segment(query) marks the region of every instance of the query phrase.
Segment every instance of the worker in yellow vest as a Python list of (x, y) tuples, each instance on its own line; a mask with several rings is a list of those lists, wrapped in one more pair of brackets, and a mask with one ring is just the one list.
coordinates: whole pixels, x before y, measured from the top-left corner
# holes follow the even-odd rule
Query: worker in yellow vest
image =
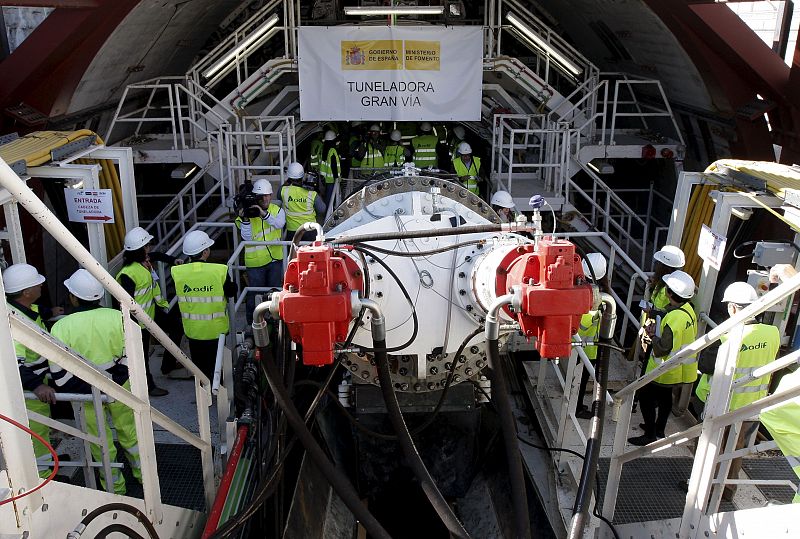
[[(152, 252), (151, 247), (153, 236), (141, 227), (135, 227), (128, 232), (124, 239), (123, 266), (116, 276), (117, 281), (135, 301), (139, 304), (149, 317), (167, 329), (171, 339), (179, 344), (183, 333), (173, 331), (174, 322), (168, 318), (169, 304), (163, 296), (158, 280), (158, 276), (153, 267), (153, 262), (163, 261), (172, 264), (181, 264), (182, 260), (165, 254)], [(153, 397), (166, 396), (168, 391), (157, 386), (151, 372), (149, 353), (151, 336), (140, 321), (145, 359), (149, 395)], [(162, 360), (162, 373), (170, 373), (166, 376), (173, 378), (185, 378), (185, 369), (175, 370), (176, 364), (173, 358), (172, 369), (167, 370), (165, 364), (169, 360)]]
[[(785, 402), (769, 407), (762, 411), (759, 417), (761, 422), (766, 428), (792, 468), (796, 476), (800, 479), (800, 395)], [(782, 376), (775, 392), (786, 391), (800, 386), (800, 371), (796, 371)], [(793, 497), (792, 503), (800, 503), (800, 492)]]
[(227, 310), (227, 298), (235, 297), (238, 289), (231, 279), (226, 265), (208, 262), (211, 246), (215, 243), (204, 231), (194, 230), (185, 235), (183, 242), (183, 254), (190, 258), (182, 265), (172, 267), (171, 271), (174, 283), (185, 334), (188, 339), (191, 359), (207, 377), (213, 378), (217, 347), (216, 343), (220, 335), (229, 333), (229, 320)]
[[(652, 345), (652, 352), (646, 367), (646, 372), (650, 372), (672, 357), (686, 345), (697, 339), (697, 320), (695, 312), (689, 302), (695, 294), (695, 284), (691, 276), (679, 269), (662, 277), (665, 284), (666, 294), (669, 304), (659, 326), (654, 323), (648, 324), (642, 337), (648, 345)], [(686, 379), (684, 366), (679, 365), (662, 374), (639, 390), (639, 401), (644, 422), (641, 426), (644, 430), (644, 435), (627, 439), (632, 445), (643, 446), (665, 436), (665, 429), (673, 403), (673, 387)]]
[[(680, 248), (670, 245), (665, 245), (653, 255), (653, 272), (646, 284), (646, 297), (638, 304), (642, 309), (640, 320), (640, 330), (639, 334), (641, 338), (647, 325), (652, 324), (659, 325), (669, 304), (666, 294), (666, 288), (663, 280), (664, 276), (676, 270), (682, 269), (685, 264), (685, 256)], [(639, 339), (640, 346), (631, 347), (631, 361), (638, 361), (641, 357), (642, 365), (641, 374), (644, 374), (651, 351), (645, 340)], [(691, 387), (684, 389), (684, 385), (676, 385), (674, 389), (676, 393), (674, 400), (682, 404), (684, 411), (687, 405), (691, 393)], [(684, 390), (688, 395), (683, 397)], [(687, 379), (688, 373), (691, 368), (687, 368)]]
[[(780, 346), (780, 333), (777, 327), (759, 323), (753, 318), (745, 323), (743, 338), (737, 358), (734, 376), (734, 381), (751, 374), (755, 370), (768, 364), (776, 359)], [(739, 386), (734, 386), (730, 399), (729, 410), (733, 411), (767, 396), (772, 376), (766, 375)], [(745, 282), (734, 282), (726, 288), (721, 302), (726, 303), (729, 316), (733, 317), (748, 305), (758, 300), (758, 295), (754, 287)], [(708, 401), (719, 345), (708, 347), (702, 354), (698, 369), (703, 373), (695, 391), (696, 396), (703, 403)], [(744, 420), (734, 449), (741, 449), (747, 446), (758, 430), (758, 421)], [(734, 458), (731, 463), (728, 477), (737, 479), (741, 465), (741, 458)], [(726, 485), (723, 496), (727, 500), (731, 499), (736, 489), (736, 485)], [(726, 429), (723, 440), (727, 439), (728, 429)], [(720, 342), (725, 342), (728, 336), (723, 336)]]
[(438, 168), (438, 157), (437, 153), (438, 139), (436, 135), (432, 133), (432, 127), (430, 122), (421, 122), (419, 129), (419, 134), (411, 140), (414, 165), (419, 168)]
[[(240, 232), (241, 239), (246, 242), (250, 241), (261, 242), (280, 241), (286, 222), (286, 215), (284, 209), (272, 202), (273, 189), (271, 183), (266, 177), (254, 176), (252, 194), (258, 196), (258, 203), (248, 209), (240, 208), (235, 223)], [(281, 288), (283, 281), (283, 249), (281, 245), (255, 245), (244, 247), (244, 257), (248, 286)], [(252, 323), (252, 314), (255, 307), (255, 292), (249, 292), (246, 299), (246, 317), (248, 325)]]
[[(607, 261), (601, 253), (588, 253), (582, 263), (584, 274), (588, 280), (592, 281), (593, 274), (597, 285), (605, 278), (607, 270)], [(601, 316), (600, 310), (592, 310), (582, 315), (579, 326), (578, 335), (583, 342), (594, 342), (597, 338)], [(577, 418), (588, 419), (592, 417), (592, 411), (584, 404), (584, 400), (589, 378), (589, 369), (583, 368), (581, 377), (577, 404), (575, 414)], [(597, 356), (597, 345), (584, 345), (583, 350), (593, 363)], [(576, 361), (581, 362), (580, 358), (576, 357)]]
[(361, 140), (355, 151), (354, 156), (360, 161), (361, 171), (361, 176), (369, 176), (378, 172), (382, 172), (385, 162), (383, 153), (385, 145), (380, 138), (381, 130), (379, 124), (372, 124), (369, 129), (366, 138)]
[(472, 156), (472, 147), (466, 142), (460, 142), (458, 149), (458, 157), (452, 161), (454, 171), (458, 178), (466, 188), (474, 194), (480, 196), (480, 188), (479, 186), (481, 170), (481, 162), (480, 158)]
[(332, 130), (328, 130), (324, 136), (324, 144), (322, 152), (322, 158), (320, 162), (319, 171), (324, 184), (324, 201), (326, 205), (330, 205), (333, 195), (337, 180), (342, 179), (342, 169), (341, 160), (337, 148), (337, 134)]
[[(319, 216), (324, 216), (327, 208), (326, 204), (318, 194), (311, 183), (306, 180), (306, 174), (301, 164), (294, 162), (287, 167), (287, 181), (281, 189), (279, 194), (286, 216), (286, 227), (284, 235), (284, 241), (291, 241), (299, 228), (306, 222), (317, 222)], [(312, 241), (317, 235), (312, 231), (304, 234), (302, 241)]]
[(384, 156), (385, 166), (390, 168), (397, 169), (401, 168), (410, 156), (411, 152), (406, 146), (402, 144), (402, 135), (399, 129), (395, 129), (390, 134), (390, 143), (385, 147)]
[(323, 133), (321, 128), (317, 128), (315, 132), (314, 137), (309, 146), (309, 170), (320, 171), (320, 165), (323, 155)]
[[(767, 408), (760, 413), (760, 421), (766, 428), (792, 468), (796, 476), (800, 479), (800, 395), (789, 400)], [(796, 276), (797, 272), (790, 264), (778, 264), (770, 269), (770, 282), (775, 283), (781, 282)], [(775, 392), (781, 392), (800, 387), (800, 370), (782, 376)], [(800, 503), (800, 492), (794, 496), (793, 503)]]
[[(24, 263), (16, 263), (3, 270), (2, 278), (7, 304), (12, 312), (27, 317), (42, 329), (46, 329), (37, 302), (41, 296), (42, 285), (45, 281), (45, 277), (38, 273), (35, 267)], [(47, 359), (14, 340), (16, 358), (23, 390), (33, 392), (37, 399), (26, 399), (25, 403), (28, 410), (46, 417), (51, 417), (50, 405), (56, 403), (55, 391), (49, 384), (49, 371)], [(36, 439), (32, 439), (35, 454), (37, 461), (50, 459), (51, 455), (48, 449)], [(50, 429), (47, 425), (34, 421), (29, 421), (29, 427), (45, 440), (49, 440)], [(50, 476), (50, 467), (40, 463), (38, 469), (40, 477)], [(62, 314), (64, 310), (57, 306), (50, 313), (55, 316)]]
[(453, 127), (452, 132), (452, 137), (449, 142), (449, 147), (450, 157), (451, 161), (456, 159), (458, 156), (458, 148), (461, 143), (465, 141), (466, 132), (464, 126), (459, 124)]
[[(64, 282), (69, 294), (69, 299), (75, 311), (54, 324), (50, 334), (80, 355), (118, 384), (130, 391), (128, 365), (125, 349), (122, 314), (118, 310), (101, 307), (99, 303), (104, 295), (104, 289), (100, 282), (85, 269), (79, 269)], [(116, 461), (117, 452), (111, 429), (113, 424), (117, 439), (124, 450), (131, 466), (134, 478), (141, 483), (142, 479), (138, 444), (133, 411), (122, 403), (115, 401), (103, 404), (104, 417), (111, 419), (111, 426), (107, 420), (105, 426), (109, 456), (112, 462)], [(91, 393), (91, 385), (50, 361), (50, 370), (58, 392)], [(84, 415), (88, 434), (98, 437), (99, 429), (93, 403), (84, 403)], [(126, 494), (126, 483), (120, 467), (113, 467), (112, 472), (113, 491), (117, 494)], [(102, 462), (102, 447), (91, 443), (91, 454), (95, 462)], [(101, 484), (107, 488), (106, 477), (101, 473)]]
[(352, 121), (350, 124), (350, 128), (347, 148), (346, 149), (347, 153), (350, 158), (349, 163), (349, 169), (342, 175), (355, 178), (359, 177), (360, 172), (355, 170), (351, 173), (352, 169), (359, 169), (361, 166), (361, 161), (356, 156), (356, 151), (361, 143), (366, 137), (365, 128), (360, 121)]

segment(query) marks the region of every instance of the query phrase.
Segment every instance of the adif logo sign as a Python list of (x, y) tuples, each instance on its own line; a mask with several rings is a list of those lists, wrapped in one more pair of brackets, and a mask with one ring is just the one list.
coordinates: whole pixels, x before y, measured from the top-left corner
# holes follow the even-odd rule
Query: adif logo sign
[(214, 285), (205, 285), (201, 287), (191, 287), (184, 283), (183, 289), (183, 293), (186, 294), (192, 292), (210, 292), (214, 290)]
[(344, 40), (340, 42), (341, 54), (341, 70), (388, 70), (439, 71), (441, 64), (441, 41), (398, 40), (348, 41)]
[(765, 341), (757, 344), (748, 346), (749, 345), (743, 344), (742, 345), (740, 349), (740, 352), (751, 351), (768, 348), (767, 347), (767, 342)]

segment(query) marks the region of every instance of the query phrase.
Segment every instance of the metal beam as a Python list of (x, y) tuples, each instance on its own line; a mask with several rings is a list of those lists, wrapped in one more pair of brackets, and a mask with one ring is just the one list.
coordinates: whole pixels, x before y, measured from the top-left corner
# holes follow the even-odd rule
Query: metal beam
[(96, 8), (102, 3), (98, 0), (0, 0), (0, 6), (27, 7), (46, 7), (60, 9), (73, 9)]

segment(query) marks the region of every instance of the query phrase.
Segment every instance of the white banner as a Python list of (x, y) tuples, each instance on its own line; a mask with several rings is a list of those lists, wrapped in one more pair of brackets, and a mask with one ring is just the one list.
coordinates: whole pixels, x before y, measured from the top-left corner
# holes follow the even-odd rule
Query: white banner
[(298, 55), (301, 121), (393, 120), (400, 121), (479, 121), (481, 112), (483, 31), (478, 27), (390, 27), (336, 26), (332, 27), (300, 27)]

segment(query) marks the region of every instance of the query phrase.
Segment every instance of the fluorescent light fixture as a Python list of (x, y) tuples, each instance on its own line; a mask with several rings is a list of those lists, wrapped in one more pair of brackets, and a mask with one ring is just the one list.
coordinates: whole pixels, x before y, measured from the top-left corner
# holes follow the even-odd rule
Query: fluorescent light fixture
[(547, 42), (519, 19), (514, 13), (509, 13), (505, 16), (515, 29), (532, 44), (543, 51), (554, 59), (559, 65), (570, 73), (576, 76), (580, 74), (583, 70), (573, 62), (554, 49), (552, 45)]
[(605, 175), (609, 174), (613, 174), (615, 170), (612, 164), (607, 161), (599, 159), (588, 162), (588, 167), (594, 171), (595, 173)]
[(190, 177), (193, 173), (197, 171), (199, 167), (195, 164), (185, 163), (178, 166), (170, 172), (170, 177), (174, 179), (186, 179)]
[(351, 16), (367, 16), (390, 15), (442, 15), (444, 11), (444, 6), (377, 6), (373, 7), (369, 6), (356, 6), (344, 7), (345, 14)]
[(214, 64), (207, 70), (203, 73), (203, 77), (209, 78), (219, 71), (238, 56), (243, 51), (259, 39), (271, 28), (278, 22), (278, 15), (274, 14), (230, 52), (225, 56)]

